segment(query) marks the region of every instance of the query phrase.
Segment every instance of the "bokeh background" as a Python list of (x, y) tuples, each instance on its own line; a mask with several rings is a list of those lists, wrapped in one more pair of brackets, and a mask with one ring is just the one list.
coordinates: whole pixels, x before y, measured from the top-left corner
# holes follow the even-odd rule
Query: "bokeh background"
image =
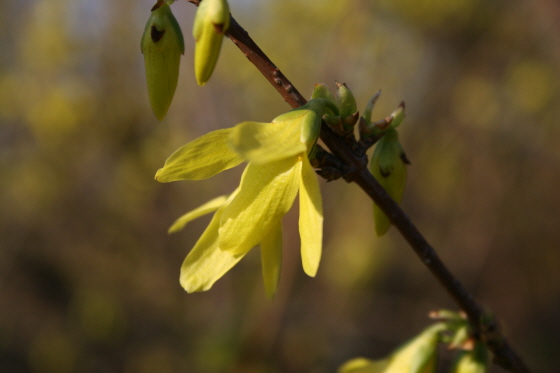
[[(211, 130), (231, 126), (243, 120), (267, 121), (290, 108), (227, 39), (212, 79), (204, 88), (195, 86), (191, 29), (195, 6), (183, 0), (171, 6), (185, 34), (186, 48), (176, 95), (167, 117), (161, 123), (150, 113), (139, 41), (153, 1), (145, 0), (0, 0), (0, 322), (0, 371), (10, 373), (143, 372), (334, 372), (341, 363), (355, 356), (380, 358), (428, 325), (429, 310), (456, 307), (394, 229), (380, 239), (373, 234), (371, 203), (357, 186), (340, 181), (322, 184), (325, 215), (324, 257), (316, 279), (304, 276), (298, 254), (297, 211), (285, 217), (285, 255), (279, 292), (273, 301), (265, 299), (257, 249), (206, 293), (186, 294), (178, 284), (180, 264), (210, 219), (202, 217), (171, 237), (166, 230), (179, 215), (218, 195), (232, 192), (241, 172), (236, 168), (205, 181), (158, 184), (152, 177), (174, 149)], [(345, 82), (352, 88), (361, 108), (379, 88), (383, 93), (373, 116), (382, 119), (405, 99), (408, 117), (400, 128), (402, 142), (412, 163), (403, 208), (470, 291), (498, 315), (511, 341), (535, 372), (554, 372), (560, 364), (560, 145), (560, 3), (553, 0), (381, 0), (377, 1), (295, 0), (230, 0), (233, 15), (304, 95), (309, 96), (315, 83)]]

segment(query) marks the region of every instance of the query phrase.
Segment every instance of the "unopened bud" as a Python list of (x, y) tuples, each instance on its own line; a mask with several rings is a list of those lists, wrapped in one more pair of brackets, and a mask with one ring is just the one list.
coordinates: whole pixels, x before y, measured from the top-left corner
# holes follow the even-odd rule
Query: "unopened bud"
[(480, 342), (476, 343), (471, 351), (462, 351), (457, 360), (451, 372), (454, 373), (484, 373), (488, 372), (488, 352), (485, 345)]
[(202, 86), (209, 80), (215, 67), (220, 52), (223, 36), (228, 29), (230, 24), (229, 6), (227, 0), (204, 0), (200, 4), (197, 10), (193, 26), (193, 35), (195, 42), (195, 60), (194, 64), (197, 83)]
[(326, 84), (322, 83), (318, 83), (316, 84), (315, 84), (311, 98), (312, 99), (322, 98), (334, 104), (336, 104), (335, 100), (332, 94)]
[[(370, 170), (376, 179), (395, 202), (400, 203), (404, 192), (407, 174), (407, 165), (408, 161), (400, 143), (399, 144), (397, 131), (393, 128), (389, 128), (381, 139), (377, 142), (370, 164)], [(391, 223), (389, 219), (381, 209), (374, 203), (374, 215), (376, 232), (378, 236), (384, 235), (390, 227)]]
[(353, 114), (357, 111), (357, 107), (355, 99), (351, 91), (345, 83), (341, 84), (336, 81), (337, 90), (336, 95), (336, 99), (338, 104), (339, 110), (339, 116), (345, 117)]
[(164, 118), (172, 101), (177, 85), (179, 72), (180, 56), (184, 53), (184, 43), (182, 33), (178, 23), (172, 13), (168, 4), (160, 1), (154, 6), (144, 31), (141, 42), (141, 50), (144, 55), (148, 93), (152, 109), (157, 118), (160, 120)]

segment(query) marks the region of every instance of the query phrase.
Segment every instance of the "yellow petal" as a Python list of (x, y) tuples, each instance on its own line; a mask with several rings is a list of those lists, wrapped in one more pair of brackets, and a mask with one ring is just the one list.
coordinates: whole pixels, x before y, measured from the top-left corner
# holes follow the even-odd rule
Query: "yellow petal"
[(228, 196), (221, 196), (214, 199), (185, 214), (175, 221), (171, 227), (169, 228), (168, 233), (174, 233), (183, 229), (186, 224), (191, 221), (199, 217), (207, 214), (211, 212), (215, 211), (227, 200)]
[(298, 118), (305, 116), (305, 111), (298, 111), (297, 116), (294, 120), (275, 123), (243, 122), (233, 127), (230, 137), (230, 145), (246, 159), (257, 164), (262, 164), (286, 158), (305, 152), (306, 148), (305, 143), (301, 142), (301, 135), (302, 127)]
[(166, 161), (164, 167), (158, 170), (156, 174), (155, 179), (160, 182), (168, 182), (180, 180), (200, 180), (205, 179), (225, 170), (236, 166), (244, 160), (239, 155), (228, 146), (228, 137), (231, 129), (221, 129), (209, 133), (183, 146), (173, 153)]
[(423, 332), (406, 343), (396, 350), (387, 358), (380, 360), (371, 360), (363, 358), (352, 359), (339, 368), (339, 373), (398, 373), (402, 372), (411, 373), (435, 373), (439, 335), (446, 327), (444, 323), (439, 323), (426, 328)]
[(390, 357), (387, 371), (419, 373), (435, 373), (435, 362), (437, 359), (437, 350), (439, 339), (439, 334), (447, 327), (442, 323), (438, 323), (427, 328), (420, 334), (393, 352)]
[(260, 245), (261, 249), (261, 258), (263, 278), (266, 294), (269, 299), (273, 298), (278, 286), (280, 277), (282, 257), (282, 226), (281, 221), (272, 227), (272, 229), (264, 236)]
[(239, 193), (224, 212), (222, 218), (219, 232), (220, 238), (219, 247), (235, 255), (245, 253), (261, 242), (263, 238), (291, 207), (296, 196), (300, 181), (301, 163), (296, 156), (281, 160), (263, 165), (258, 165), (251, 163), (246, 168), (242, 177)]
[(349, 361), (344, 364), (339, 368), (338, 373), (390, 373), (386, 369), (389, 361), (385, 360), (375, 361), (364, 358), (356, 358)]
[(474, 348), (470, 351), (462, 351), (458, 356), (453, 368), (452, 367), (451, 373), (487, 373), (489, 369), (488, 368), (488, 352), (486, 346), (481, 342), (476, 342)]
[(225, 204), (215, 214), (210, 223), (194, 247), (185, 259), (181, 267), (180, 282), (183, 288), (189, 293), (193, 292), (209, 290), (215, 282), (219, 279), (237, 263), (244, 255), (233, 255), (218, 248), (218, 232), (221, 216), (224, 210)]
[(300, 206), (299, 229), (301, 240), (301, 250), (302, 262), (305, 273), (312, 277), (315, 276), (320, 262), (322, 249), (322, 237), (323, 221), (322, 200), (317, 177), (306, 156), (302, 159), (302, 167), (300, 191)]

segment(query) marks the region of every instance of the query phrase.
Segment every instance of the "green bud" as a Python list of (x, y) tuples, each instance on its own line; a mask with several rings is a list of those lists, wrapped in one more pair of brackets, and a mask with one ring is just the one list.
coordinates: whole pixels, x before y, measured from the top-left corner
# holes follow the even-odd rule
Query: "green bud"
[(165, 117), (174, 95), (178, 81), (180, 58), (184, 51), (184, 43), (182, 33), (176, 19), (174, 17), (168, 4), (162, 2), (158, 2), (153, 9), (144, 31), (141, 42), (141, 50), (144, 55), (148, 93), (152, 109), (158, 120), (162, 120)]
[[(407, 167), (408, 161), (400, 143), (399, 144), (397, 132), (393, 127), (386, 130), (385, 134), (376, 145), (370, 164), (370, 170), (376, 179), (395, 202), (400, 203), (404, 192), (407, 174)], [(378, 206), (374, 203), (374, 215), (376, 232), (378, 236), (384, 235), (390, 227), (391, 223), (389, 219)]]
[(339, 115), (343, 117), (349, 116), (357, 112), (357, 107), (355, 99), (351, 91), (345, 83), (341, 84), (336, 82), (337, 89), (336, 98), (338, 104), (339, 110)]
[(306, 104), (295, 110), (297, 115), (297, 109), (303, 109), (309, 112), (301, 118), (304, 120), (302, 125), (301, 140), (306, 144), (308, 151), (308, 155), (312, 152), (318, 139), (320, 130), (322, 117), (326, 109), (324, 100), (320, 99), (312, 99), (306, 103)]
[(471, 351), (462, 351), (458, 357), (454, 366), (451, 372), (454, 373), (484, 373), (488, 372), (488, 352), (485, 345), (481, 342), (476, 343)]
[(229, 27), (230, 21), (229, 6), (227, 0), (204, 0), (200, 4), (197, 10), (193, 26), (193, 36), (196, 43), (195, 48), (195, 59), (194, 64), (196, 81), (202, 87), (210, 78), (217, 62), (221, 47), (223, 37)]
[(321, 98), (326, 100), (334, 104), (336, 104), (335, 100), (332, 94), (326, 84), (322, 83), (317, 83), (319, 84), (315, 84), (311, 99), (316, 99)]

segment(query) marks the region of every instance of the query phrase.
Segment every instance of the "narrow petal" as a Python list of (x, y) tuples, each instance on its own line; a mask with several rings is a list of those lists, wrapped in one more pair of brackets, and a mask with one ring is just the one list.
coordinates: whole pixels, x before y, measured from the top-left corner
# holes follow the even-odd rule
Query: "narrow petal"
[(228, 137), (232, 128), (213, 131), (183, 146), (173, 153), (166, 161), (164, 167), (158, 170), (156, 174), (155, 179), (160, 182), (168, 182), (180, 180), (199, 180), (206, 179), (216, 174), (225, 170), (236, 166), (242, 162), (243, 158), (228, 146)]
[(318, 181), (316, 175), (307, 158), (303, 157), (303, 161), (301, 177), (300, 196), (300, 209), (299, 228), (301, 240), (301, 249), (302, 263), (305, 273), (312, 277), (316, 275), (320, 262), (322, 250), (323, 219), (322, 202)]
[(180, 282), (184, 289), (189, 293), (209, 290), (215, 282), (219, 279), (237, 263), (245, 255), (233, 255), (218, 248), (218, 230), (223, 209), (219, 209), (215, 214), (210, 223), (198, 241), (185, 259), (181, 267)]
[(338, 373), (390, 373), (386, 369), (388, 365), (388, 360), (373, 361), (369, 359), (363, 358), (356, 358), (349, 361), (344, 364), (339, 368)]
[(221, 196), (214, 199), (185, 214), (175, 221), (171, 227), (169, 228), (168, 233), (174, 233), (183, 229), (187, 223), (199, 217), (215, 211), (227, 200), (228, 196)]
[(232, 147), (244, 157), (251, 162), (262, 164), (290, 157), (305, 151), (306, 147), (305, 143), (301, 141), (301, 134), (302, 128), (301, 119), (305, 117), (308, 111), (302, 110), (300, 111), (290, 112), (294, 118), (288, 121), (268, 123), (252, 122), (243, 122), (233, 127), (230, 137), (230, 143)]
[(263, 165), (258, 165), (251, 163), (246, 168), (242, 177), (239, 194), (233, 200), (222, 216), (219, 233), (220, 237), (219, 247), (235, 255), (245, 253), (261, 242), (263, 238), (291, 207), (296, 196), (300, 181), (301, 165), (298, 156), (289, 158)]
[(282, 258), (282, 226), (281, 221), (272, 227), (272, 229), (264, 236), (260, 245), (261, 249), (261, 258), (263, 278), (266, 294), (269, 299), (273, 298), (278, 286), (280, 277)]

